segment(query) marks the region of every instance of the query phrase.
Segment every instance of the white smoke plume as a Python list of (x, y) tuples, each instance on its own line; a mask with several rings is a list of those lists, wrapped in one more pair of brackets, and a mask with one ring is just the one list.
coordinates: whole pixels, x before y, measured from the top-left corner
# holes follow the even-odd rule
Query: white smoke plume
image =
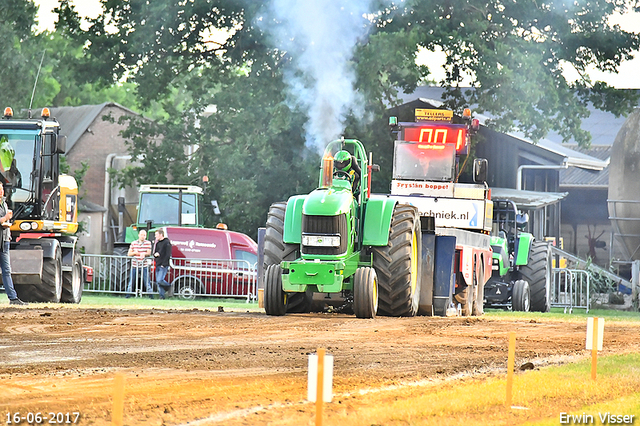
[(269, 9), (270, 16), (264, 16), (261, 25), (271, 37), (276, 47), (286, 52), (290, 59), (291, 67), (286, 69), (284, 76), (294, 99), (290, 100), (307, 111), (308, 121), (305, 127), (307, 144), (322, 150), (326, 144), (342, 135), (347, 114), (351, 111), (357, 111), (362, 103), (354, 86), (356, 76), (353, 68), (352, 57), (357, 43), (365, 38), (369, 32), (371, 23), (366, 17), (371, 11), (371, 0), (272, 0)]

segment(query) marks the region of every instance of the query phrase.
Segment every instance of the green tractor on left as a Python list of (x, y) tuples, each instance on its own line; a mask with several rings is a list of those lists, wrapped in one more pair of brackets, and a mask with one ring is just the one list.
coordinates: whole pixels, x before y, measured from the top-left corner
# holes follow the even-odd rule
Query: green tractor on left
[(421, 243), (421, 227), (420, 216), (416, 208), (383, 195), (370, 195), (371, 172), (376, 170), (360, 141), (353, 139), (343, 139), (328, 143), (323, 156), (318, 188), (307, 195), (291, 196), (287, 202), (274, 203), (270, 208), (267, 218), (264, 248), (265, 279), (264, 284), (264, 306), (267, 314), (279, 316), (289, 312), (310, 312), (313, 300), (336, 296), (351, 305), (358, 318), (373, 318), (377, 315), (396, 316), (414, 316), (418, 311), (420, 295)]

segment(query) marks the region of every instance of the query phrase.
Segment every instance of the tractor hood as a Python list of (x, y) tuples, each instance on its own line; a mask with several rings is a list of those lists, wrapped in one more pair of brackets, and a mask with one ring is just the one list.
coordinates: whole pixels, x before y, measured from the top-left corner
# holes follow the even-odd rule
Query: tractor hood
[(345, 185), (334, 185), (329, 188), (316, 189), (307, 196), (303, 206), (303, 215), (332, 216), (342, 214), (346, 214), (350, 211), (354, 198), (349, 183)]
[(490, 244), (494, 249), (494, 256), (492, 257), (496, 257), (496, 248), (499, 248), (498, 247), (508, 253), (507, 242), (506, 238), (504, 238), (497, 236), (491, 236), (490, 239)]

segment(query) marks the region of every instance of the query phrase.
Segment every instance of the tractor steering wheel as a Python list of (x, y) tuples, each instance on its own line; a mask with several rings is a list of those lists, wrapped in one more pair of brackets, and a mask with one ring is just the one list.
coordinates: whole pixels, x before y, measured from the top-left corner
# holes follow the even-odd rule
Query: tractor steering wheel
[(351, 177), (348, 172), (347, 172), (343, 170), (336, 170), (333, 174), (334, 177), (340, 179), (348, 180), (349, 182), (351, 181)]

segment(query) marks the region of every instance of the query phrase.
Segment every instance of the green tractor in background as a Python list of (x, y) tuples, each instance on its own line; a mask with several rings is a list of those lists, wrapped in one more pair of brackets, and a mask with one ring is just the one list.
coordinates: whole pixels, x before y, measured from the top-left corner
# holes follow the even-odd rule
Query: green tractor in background
[(550, 293), (552, 266), (552, 257), (550, 245), (546, 242), (535, 240), (532, 234), (523, 231), (528, 221), (527, 215), (519, 213), (516, 204), (510, 200), (497, 200), (493, 199), (493, 230), (490, 242), (493, 250), (492, 261), (492, 275), (485, 287), (485, 307), (506, 307), (516, 311), (531, 311), (548, 312), (550, 308)]
[(391, 316), (415, 316), (418, 310), (420, 294), (421, 225), (419, 213), (415, 207), (399, 203), (387, 196), (370, 194), (371, 173), (379, 168), (372, 163), (360, 140), (342, 139), (330, 143), (326, 148), (323, 156), (318, 188), (307, 195), (291, 196), (287, 202), (275, 203), (270, 207), (267, 218), (264, 247), (265, 282), (264, 287), (264, 307), (268, 315), (283, 315), (288, 312), (310, 312), (315, 295), (321, 298), (336, 295), (352, 305), (354, 314), (360, 318), (374, 318), (377, 314)]

